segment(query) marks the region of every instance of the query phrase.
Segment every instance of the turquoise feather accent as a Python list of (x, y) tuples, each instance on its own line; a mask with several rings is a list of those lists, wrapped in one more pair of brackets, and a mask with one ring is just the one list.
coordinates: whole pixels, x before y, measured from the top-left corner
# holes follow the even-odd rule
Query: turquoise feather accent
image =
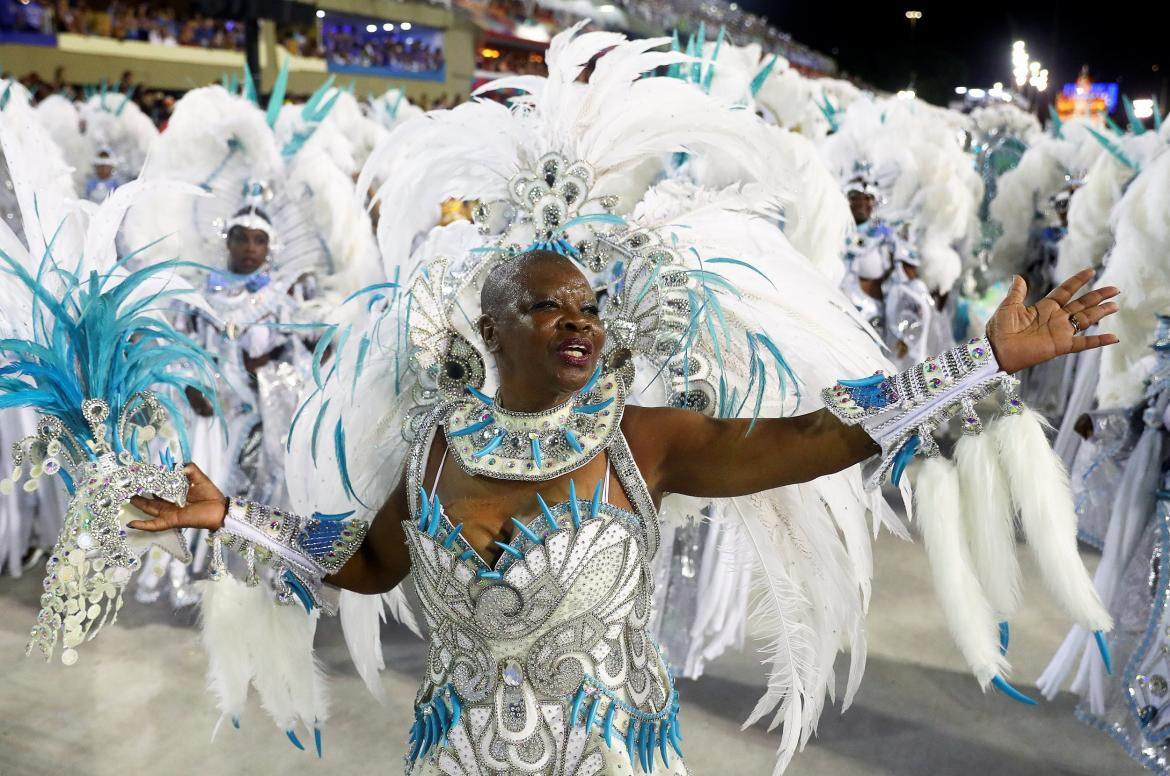
[(334, 430), (334, 442), (336, 459), (341, 480), (345, 493), (351, 498), (363, 506), (369, 508), (357, 495), (353, 487), (349, 473), (345, 445), (345, 436), (342, 421), (339, 417)]
[(885, 375), (881, 373), (876, 374), (865, 378), (855, 379), (842, 379), (838, 380), (839, 384), (846, 387), (867, 387), (879, 384), (886, 379)]
[(705, 94), (710, 94), (711, 86), (716, 67), (715, 63), (718, 59), (726, 32), (725, 27), (721, 25), (713, 52), (710, 64), (708, 66), (702, 82), (702, 89)]
[(556, 531), (560, 530), (560, 526), (555, 517), (552, 513), (542, 496), (538, 493), (536, 497), (544, 519), (551, 531)]
[(282, 63), (272, 91), (270, 95), (266, 113), (266, 122), (270, 128), (275, 128), (285, 97), (289, 73), (289, 58), (285, 57)]
[(518, 531), (534, 544), (542, 544), (542, 538), (529, 527), (521, 521), (514, 517), (510, 519)]
[(492, 542), (503, 551), (515, 558), (522, 560), (525, 554), (508, 543), (497, 541)]
[(753, 78), (750, 85), (750, 92), (753, 98), (757, 96), (760, 91), (773, 71), (778, 61), (778, 55), (774, 54), (770, 60)]
[(583, 405), (573, 408), (572, 412), (580, 414), (594, 414), (602, 410), (611, 405), (614, 401), (614, 397), (610, 397), (604, 401), (587, 405)]
[(454, 431), (449, 431), (447, 436), (455, 438), (472, 434), (488, 427), (494, 421), (491, 417)]
[(705, 263), (711, 264), (716, 263), (725, 263), (732, 264), (746, 268), (754, 272), (771, 285), (774, 289), (777, 288), (774, 282), (762, 271), (750, 263), (742, 260), (726, 257), (718, 257), (716, 258), (706, 259)]
[(575, 482), (571, 477), (569, 485), (569, 499), (571, 518), (574, 528), (580, 528), (581, 524), (581, 517), (579, 507), (577, 494), (575, 486)]
[[(0, 271), (12, 277), (3, 282), (26, 288), (32, 300), (32, 340), (10, 338), (0, 340), (0, 353), (10, 360), (0, 373), (0, 406), (27, 406), (60, 419), (82, 448), (73, 451), (79, 460), (95, 457), (105, 445), (120, 451), (128, 441), (117, 437), (118, 416), (143, 390), (157, 390), (159, 403), (170, 412), (181, 446), (186, 450), (186, 434), (182, 418), (167, 395), (168, 391), (182, 392), (188, 385), (213, 398), (211, 356), (186, 336), (151, 314), (160, 301), (186, 293), (178, 290), (158, 291), (131, 302), (130, 296), (152, 277), (192, 263), (180, 261), (162, 262), (129, 274), (118, 265), (106, 273), (93, 272), (79, 278), (80, 259), (73, 272), (63, 270), (52, 254), (61, 227), (57, 227), (33, 275), (9, 255), (0, 252)], [(103, 400), (111, 410), (110, 416), (95, 434), (80, 412), (82, 399)], [(173, 365), (181, 363), (195, 367), (198, 378), (172, 371)], [(45, 281), (55, 275), (55, 283)]]
[(312, 459), (315, 466), (317, 461), (317, 447), (319, 432), (326, 413), (331, 400), (327, 398), (323, 403), (313, 427), (311, 435), (310, 449)]
[(489, 454), (497, 448), (502, 442), (506, 434), (501, 429), (497, 429), (498, 433), (494, 434), (490, 440), (482, 447), (472, 454), (473, 459), (479, 459)]
[(1123, 98), (1123, 105), (1127, 118), (1129, 129), (1137, 135), (1145, 134), (1146, 129), (1144, 124), (1137, 116), (1131, 99), (1126, 94)]
[(1115, 144), (1099, 132), (1091, 127), (1085, 127), (1099, 144), (1104, 148), (1116, 159), (1122, 164), (1135, 172), (1139, 171), (1139, 166), (1132, 160)]
[(601, 376), (602, 370), (600, 365), (598, 365), (593, 374), (587, 382), (578, 393), (579, 396), (587, 396), (593, 389)]
[(114, 116), (121, 116), (128, 103), (131, 101), (133, 95), (137, 89), (137, 85), (132, 85), (127, 91), (122, 101), (118, 107), (114, 112)]
[(246, 60), (245, 59), (244, 66), (243, 85), (244, 95), (252, 104), (259, 105), (259, 100), (253, 75)]
[(286, 436), (286, 452), (291, 452), (291, 447), (293, 433), (302, 415), (307, 408), (310, 402), (320, 393), (320, 389), (315, 389), (308, 397), (298, 408), (291, 419), (289, 431)]

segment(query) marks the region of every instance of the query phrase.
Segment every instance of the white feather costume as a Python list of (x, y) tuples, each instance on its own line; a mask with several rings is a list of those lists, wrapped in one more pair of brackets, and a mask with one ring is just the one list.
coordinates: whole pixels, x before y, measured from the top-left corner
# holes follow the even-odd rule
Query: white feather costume
[(995, 198), (990, 205), (989, 218), (999, 226), (1000, 234), (993, 247), (989, 265), (989, 279), (999, 279), (1023, 272), (1030, 258), (1028, 252), (1037, 220), (1048, 199), (1071, 179), (1080, 177), (1103, 151), (1083, 122), (1073, 120), (1063, 123), (1060, 137), (1045, 135), (1036, 140), (1022, 156), (1017, 166), (1000, 177)]
[(366, 105), (365, 109), (369, 118), (375, 121), (389, 131), (405, 120), (412, 119), (426, 112), (423, 108), (411, 102), (400, 89), (392, 88), (376, 98), (371, 98)]
[(1057, 277), (1069, 276), (1087, 267), (1099, 268), (1113, 241), (1112, 214), (1127, 186), (1143, 167), (1148, 164), (1166, 149), (1166, 141), (1153, 132), (1101, 139), (1111, 144), (1116, 152), (1099, 154), (1085, 175), (1085, 183), (1072, 194), (1068, 212), (1068, 234), (1061, 242), (1059, 255), (1055, 271)]
[(130, 94), (108, 93), (104, 90), (79, 104), (78, 112), (87, 146), (85, 159), (71, 160), (74, 165), (79, 190), (84, 187), (86, 178), (92, 173), (95, 158), (101, 150), (109, 150), (120, 180), (130, 180), (138, 176), (160, 134), (154, 124), (132, 100)]
[[(475, 256), (467, 250), (495, 243), (489, 215), (479, 231), (466, 223), (436, 230), (424, 239), (422, 229), (443, 199), (454, 196), (489, 202), (507, 197), (510, 178), (549, 152), (588, 162), (597, 175), (590, 191), (600, 191), (644, 160), (684, 150), (701, 158), (716, 149), (737, 154), (755, 171), (775, 169), (770, 148), (754, 142), (762, 128), (752, 116), (724, 109), (691, 85), (672, 78), (638, 78), (656, 65), (687, 61), (682, 55), (654, 52), (666, 39), (627, 42), (611, 32), (558, 36), (549, 50), (550, 78), (503, 79), (489, 88), (523, 87), (530, 95), (511, 110), (491, 101), (475, 102), (399, 124), (367, 164), (391, 172), (391, 182), (382, 187), (379, 236), (388, 275), (405, 284), (438, 255)], [(837, 698), (833, 669), (838, 650), (852, 650), (849, 682), (840, 695), (847, 706), (864, 666), (864, 617), (871, 566), (867, 512), (873, 510), (875, 526), (895, 519), (879, 498), (864, 492), (857, 468), (815, 482), (708, 506), (714, 529), (740, 535), (755, 577), (752, 610), (765, 635), (770, 686), (750, 721), (775, 714), (774, 725), (784, 724), (780, 767), (811, 735), (826, 697)], [(784, 374), (780, 395), (767, 391), (756, 408), (761, 416), (816, 408), (816, 390), (841, 373), (869, 373), (887, 366), (872, 335), (841, 295), (775, 227), (775, 197), (760, 183), (708, 191), (677, 180), (651, 189), (626, 218), (632, 229), (649, 230), (679, 244), (677, 255), (700, 274), (706, 263), (741, 291), (718, 301), (731, 331), (775, 331)], [(289, 485), (295, 507), (328, 510), (350, 501), (337, 477), (338, 451), (321, 444), (311, 465), (315, 429), (328, 429), (352, 413), (377, 419), (346, 435), (344, 449), (354, 497), (375, 508), (398, 477), (406, 449), (397, 428), (415, 404), (403, 363), (390, 352), (376, 359), (368, 345), (357, 386), (346, 379), (328, 381), (312, 395), (290, 438)], [(718, 626), (746, 606), (743, 585), (722, 585), (699, 593), (700, 610), (683, 635), (694, 670), (736, 638)], [(703, 396), (700, 386), (717, 378), (691, 375), (693, 399), (715, 413), (731, 394), (748, 396), (750, 372), (772, 359), (763, 346), (728, 343), (723, 388)], [(680, 389), (654, 377), (659, 367), (640, 358), (631, 401), (662, 406)], [(374, 340), (374, 329), (353, 329), (336, 374), (354, 375), (361, 343)], [(467, 302), (450, 323), (473, 342), (469, 321), (476, 317), (478, 285), (467, 279)], [(371, 633), (360, 621), (378, 616), (382, 606), (344, 597), (343, 612), (361, 605), (365, 618), (351, 617), (346, 629)], [(368, 680), (378, 661), (367, 634), (349, 640), (364, 649), (354, 658)], [(672, 526), (705, 505), (667, 501), (663, 506), (664, 524)], [(598, 52), (611, 47), (584, 88), (574, 83), (581, 68)], [(382, 341), (392, 342), (393, 322), (376, 319)], [(391, 400), (371, 386), (401, 384)], [(368, 397), (370, 408), (356, 407), (339, 396)], [(393, 182), (405, 179), (421, 182), (408, 189)], [(778, 361), (769, 368), (769, 385), (777, 375)]]
[(982, 195), (982, 185), (962, 147), (958, 126), (962, 118), (919, 102), (894, 99), (881, 102), (857, 100), (838, 118), (840, 130), (825, 140), (820, 150), (841, 182), (850, 179), (857, 161), (867, 162), (887, 186), (879, 213), (893, 220), (909, 221), (920, 257), (920, 275), (932, 292), (948, 294), (962, 272), (965, 255), (970, 256), (976, 224), (976, 210)]
[[(1170, 387), (1166, 355), (1170, 340), (1170, 296), (1165, 285), (1170, 238), (1170, 153), (1147, 151), (1147, 161), (1125, 189), (1111, 216), (1115, 242), (1105, 257), (1099, 285), (1118, 285), (1126, 289), (1126, 302), (1120, 311), (1102, 322), (1099, 329), (1117, 335), (1121, 343), (1101, 352), (1099, 370), (1093, 360), (1083, 364), (1077, 382), (1096, 383), (1093, 438), (1080, 444), (1073, 474), (1086, 480), (1079, 486), (1105, 489), (1108, 498), (1087, 500), (1089, 507), (1104, 509), (1103, 522), (1088, 514), (1103, 554), (1094, 577), (1096, 588), (1121, 627), (1108, 638), (1117, 660), (1111, 676), (1089, 656), (1094, 648), (1084, 629), (1072, 629), (1037, 682), (1048, 697), (1067, 686), (1082, 697), (1077, 716), (1112, 735), (1135, 759), (1158, 773), (1166, 770), (1154, 755), (1166, 737), (1160, 687), (1167, 675), (1162, 634), (1166, 633), (1165, 584), (1170, 535), (1167, 531), (1167, 486), (1164, 457)], [(1140, 141), (1152, 150), (1163, 141), (1152, 133), (1128, 139), (1113, 138), (1110, 142), (1133, 153), (1133, 141)], [(1092, 170), (1104, 179), (1118, 159), (1105, 153)], [(1095, 469), (1114, 472), (1108, 481), (1088, 479)], [(1109, 422), (1124, 430), (1122, 434), (1112, 433)]]
[[(27, 91), (18, 82), (0, 82), (0, 91), (6, 95), (0, 113), (0, 132), (5, 138), (0, 152), (0, 218), (8, 227), (18, 243), (0, 244), (0, 251), (16, 257), (20, 250), (29, 246), (24, 227), (24, 213), (35, 204), (27, 198), (30, 191), (36, 191), (46, 212), (44, 222), (35, 217), (28, 225), (31, 231), (43, 232), (42, 224), (55, 228), (49, 218), (64, 215), (63, 204), (75, 198), (71, 175), (60, 150), (45, 130), (43, 113), (32, 108)], [(20, 577), (26, 563), (34, 562), (51, 549), (59, 531), (66, 501), (64, 489), (58, 480), (48, 480), (34, 491), (17, 488), (0, 493), (0, 572)], [(15, 408), (0, 414), (0, 450), (9, 451), (16, 443), (35, 432), (37, 416), (31, 408)], [(0, 307), (20, 311), (25, 305), (21, 294), (10, 298), (5, 291), (13, 288), (0, 281)], [(14, 469), (10, 460), (0, 460), (0, 472), (9, 477)], [(44, 244), (44, 236), (31, 237), (34, 246)], [(0, 337), (16, 334), (0, 327)], [(14, 154), (10, 170), (8, 152)], [(35, 158), (25, 156), (35, 149)]]

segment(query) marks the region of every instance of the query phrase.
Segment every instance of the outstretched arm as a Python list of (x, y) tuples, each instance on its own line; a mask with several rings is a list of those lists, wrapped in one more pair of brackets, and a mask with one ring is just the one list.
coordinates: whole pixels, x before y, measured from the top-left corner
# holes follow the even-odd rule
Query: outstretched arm
[[(878, 452), (878, 446), (860, 426), (847, 426), (826, 410), (790, 418), (759, 419), (752, 428), (750, 420), (714, 420), (686, 410), (628, 407), (623, 424), (652, 494), (668, 492), (707, 497), (727, 497), (747, 494), (804, 481), (845, 469)], [(1114, 335), (1077, 335), (1119, 308), (1107, 300), (1120, 293), (1115, 287), (1101, 288), (1073, 300), (1073, 295), (1093, 277), (1093, 270), (1085, 270), (1069, 279), (1033, 307), (1023, 305), (1027, 285), (1019, 276), (987, 327), (987, 334), (1001, 369), (1009, 374), (1062, 355), (1116, 343)]]
[(643, 408), (628, 406), (622, 425), (650, 491), (656, 497), (668, 492), (701, 497), (727, 497), (745, 495), (800, 482), (845, 469), (880, 451), (877, 445), (860, 426), (847, 426), (826, 410), (788, 418), (757, 420), (753, 428), (747, 419), (716, 420), (688, 410), (665, 408)]
[[(409, 515), (404, 477), (379, 510), (364, 539), (355, 552), (337, 573), (324, 577), (323, 582), (367, 595), (386, 592), (401, 582), (409, 572), (410, 560), (401, 524)], [(128, 528), (156, 532), (177, 528), (203, 528), (215, 531), (223, 528), (229, 502), (218, 487), (194, 464), (189, 463), (183, 468), (189, 483), (187, 504), (181, 507), (171, 502), (156, 498), (132, 497), (132, 504), (153, 519), (130, 521)]]

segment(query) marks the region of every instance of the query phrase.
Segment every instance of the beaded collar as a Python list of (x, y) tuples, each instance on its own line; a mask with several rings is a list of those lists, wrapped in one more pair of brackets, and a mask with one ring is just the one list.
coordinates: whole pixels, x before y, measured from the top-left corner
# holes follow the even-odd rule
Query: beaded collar
[(600, 366), (582, 390), (561, 405), (537, 413), (524, 413), (508, 410), (469, 385), (464, 396), (454, 401), (443, 425), (448, 447), (463, 470), (469, 474), (502, 479), (533, 481), (548, 480), (575, 469), (586, 463), (607, 446), (620, 425), (624, 404), (621, 381), (612, 373), (602, 375)]

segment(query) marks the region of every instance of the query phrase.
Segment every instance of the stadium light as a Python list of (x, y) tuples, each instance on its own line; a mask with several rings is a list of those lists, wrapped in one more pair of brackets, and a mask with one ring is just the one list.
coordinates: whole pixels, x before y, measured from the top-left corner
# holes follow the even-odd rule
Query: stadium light
[(955, 94), (960, 95), (967, 95), (968, 91), (967, 87), (963, 86), (958, 86), (960, 87), (955, 87)]
[(376, 24), (368, 24), (366, 27), (366, 31), (371, 33), (376, 32), (378, 28)]
[(395, 26), (393, 23), (385, 22), (382, 27), (383, 31), (389, 32), (395, 30)]
[(1132, 101), (1134, 116), (1139, 119), (1145, 119), (1154, 116), (1154, 104), (1152, 99), (1142, 99), (1135, 99)]
[(316, 12), (316, 18), (321, 19), (325, 17), (326, 13), (324, 10), (318, 9)]
[(412, 29), (412, 24), (409, 22), (403, 22), (400, 26), (401, 30), (408, 31)]

